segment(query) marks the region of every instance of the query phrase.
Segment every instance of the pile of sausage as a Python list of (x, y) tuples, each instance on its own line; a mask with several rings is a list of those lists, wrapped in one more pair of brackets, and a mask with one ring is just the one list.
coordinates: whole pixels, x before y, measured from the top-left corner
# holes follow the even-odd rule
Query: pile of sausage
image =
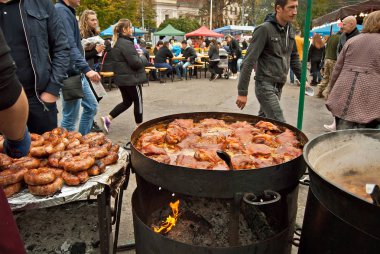
[(0, 184), (8, 198), (21, 190), (24, 182), (28, 187), (29, 192), (38, 196), (51, 196), (61, 189), (64, 183), (70, 186), (75, 186), (86, 182), (90, 176), (95, 176), (101, 174), (106, 170), (106, 166), (117, 162), (119, 146), (114, 144), (102, 133), (90, 133), (83, 136), (78, 132), (69, 132), (63, 128), (57, 128), (42, 135), (35, 134), (31, 134), (31, 146), (28, 156), (17, 159), (13, 159), (0, 152)]

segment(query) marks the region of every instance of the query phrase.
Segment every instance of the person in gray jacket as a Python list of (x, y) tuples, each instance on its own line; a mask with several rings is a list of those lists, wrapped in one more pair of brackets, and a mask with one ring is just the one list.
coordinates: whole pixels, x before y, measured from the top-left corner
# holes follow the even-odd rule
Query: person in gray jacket
[(254, 31), (251, 43), (248, 48), (247, 53), (241, 67), (241, 72), (238, 84), (238, 95), (236, 103), (241, 110), (245, 107), (247, 100), (248, 88), (252, 69), (255, 68), (256, 74), (255, 92), (260, 105), (259, 116), (267, 117), (279, 121), (286, 122), (279, 102), (281, 95), (282, 89), (286, 81), (290, 66), (298, 79), (301, 79), (301, 66), (295, 42), (295, 30), (290, 24), (295, 18), (297, 14), (298, 0), (275, 0), (275, 13), (267, 15), (265, 22), (257, 27)]
[(219, 51), (219, 49), (217, 43), (215, 39), (213, 39), (210, 41), (208, 54), (209, 58), (209, 70), (211, 74), (211, 76), (209, 80), (212, 81), (216, 80), (221, 74), (221, 72), (218, 67), (218, 64), (220, 60)]
[(9, 46), (11, 55), (17, 66), (16, 75), (23, 87), (26, 95), (28, 99), (29, 109), (27, 125), (30, 132), (41, 134), (56, 128), (58, 124), (56, 100), (58, 99), (60, 89), (63, 87), (62, 81), (65, 77), (69, 62), (70, 49), (65, 31), (62, 22), (50, 0), (0, 0), (0, 27), (3, 31), (6, 42)]

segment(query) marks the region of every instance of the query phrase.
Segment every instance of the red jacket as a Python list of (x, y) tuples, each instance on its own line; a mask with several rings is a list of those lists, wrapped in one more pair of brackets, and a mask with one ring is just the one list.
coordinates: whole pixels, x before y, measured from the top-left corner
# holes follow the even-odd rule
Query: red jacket
[(16, 224), (14, 219), (10, 208), (2, 188), (0, 186), (0, 253), (19, 254), (25, 254), (24, 245), (22, 241)]

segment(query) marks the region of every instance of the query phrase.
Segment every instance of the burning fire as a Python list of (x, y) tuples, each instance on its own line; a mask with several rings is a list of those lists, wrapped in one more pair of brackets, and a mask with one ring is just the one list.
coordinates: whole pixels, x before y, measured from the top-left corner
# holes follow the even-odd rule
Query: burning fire
[(160, 227), (152, 226), (152, 228), (156, 233), (160, 233), (164, 234), (170, 231), (176, 224), (177, 219), (179, 215), (179, 200), (177, 200), (177, 201), (173, 203), (171, 201), (170, 206), (172, 210), (172, 215), (169, 215), (166, 219), (166, 220), (161, 222), (161, 226)]

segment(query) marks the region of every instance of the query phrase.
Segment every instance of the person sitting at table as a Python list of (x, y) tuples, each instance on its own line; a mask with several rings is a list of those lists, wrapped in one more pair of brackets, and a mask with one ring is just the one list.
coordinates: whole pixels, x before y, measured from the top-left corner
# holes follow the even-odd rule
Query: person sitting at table
[[(160, 47), (156, 55), (155, 56), (154, 62), (155, 62), (154, 66), (157, 68), (167, 68), (167, 69), (164, 73), (165, 76), (169, 75), (173, 70), (170, 64), (169, 63), (173, 57), (173, 55), (171, 51), (169, 49), (169, 42), (167, 41), (165, 42), (164, 42), (162, 47)], [(160, 74), (160, 83), (165, 83), (165, 81)]]
[(181, 69), (182, 67), (183, 71), (183, 76), (185, 76), (186, 78), (187, 72), (187, 67), (192, 64), (194, 64), (195, 60), (197, 56), (195, 50), (189, 45), (188, 45), (186, 40), (183, 40), (182, 43), (182, 48), (181, 52), (183, 57), (184, 57), (184, 60), (180, 61), (175, 67), (178, 78), (178, 79), (182, 80), (180, 68)]
[(219, 68), (218, 67), (218, 63), (220, 62), (219, 49), (217, 43), (215, 39), (213, 39), (210, 41), (208, 54), (209, 58), (209, 70), (211, 74), (211, 76), (209, 80), (212, 81), (216, 80), (221, 73)]
[(163, 41), (159, 40), (161, 41), (158, 41), (153, 51), (153, 54), (156, 55), (158, 51), (163, 45)]
[[(150, 62), (150, 56), (148, 51), (146, 47), (146, 41), (142, 39), (140, 41), (140, 49), (142, 50), (143, 54), (148, 61), (146, 67), (149, 66), (154, 66), (153, 63)], [(151, 70), (151, 72), (150, 73), (153, 80), (154, 81), (158, 81), (156, 70)]]

